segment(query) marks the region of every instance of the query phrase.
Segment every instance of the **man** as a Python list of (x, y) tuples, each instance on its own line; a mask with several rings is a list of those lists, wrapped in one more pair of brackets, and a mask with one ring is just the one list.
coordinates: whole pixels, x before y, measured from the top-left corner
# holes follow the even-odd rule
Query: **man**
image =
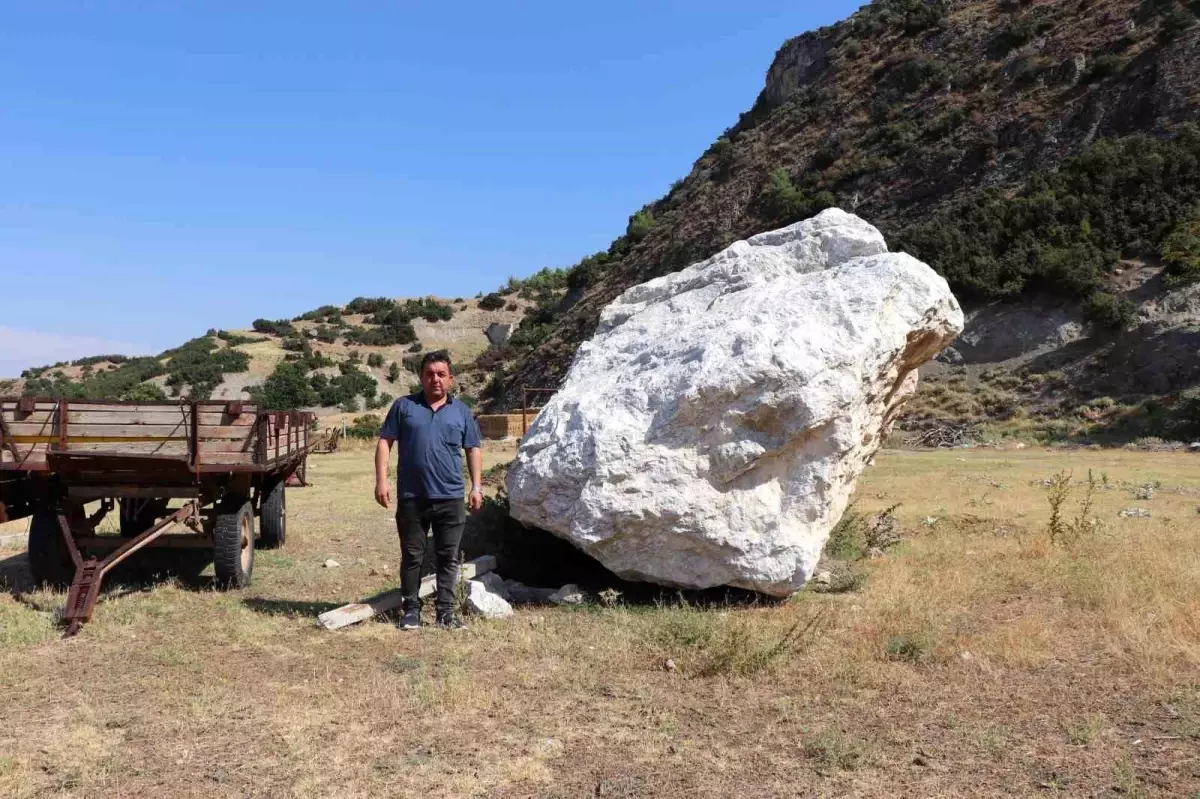
[(473, 514), (482, 508), (482, 458), (479, 429), (468, 407), (449, 393), (454, 381), (448, 352), (438, 351), (423, 356), (420, 375), (422, 391), (396, 400), (385, 419), (375, 453), (375, 498), (382, 507), (390, 507), (391, 491), (386, 472), (393, 444), (399, 442), (397, 525), (401, 542), (401, 588), (404, 600), (400, 630), (417, 630), (420, 625), (421, 601), (418, 594), (427, 533), (433, 531), (437, 579), (436, 618), (439, 627), (462, 630), (465, 626), (454, 612), (460, 542), (465, 523), (461, 450), (465, 449), (472, 486), (468, 501)]

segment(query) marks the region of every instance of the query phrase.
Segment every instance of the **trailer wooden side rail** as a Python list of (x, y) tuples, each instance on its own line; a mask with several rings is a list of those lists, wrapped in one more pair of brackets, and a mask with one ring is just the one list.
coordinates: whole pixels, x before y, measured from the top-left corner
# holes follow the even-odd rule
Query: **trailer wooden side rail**
[[(29, 563), (38, 584), (71, 584), (66, 611), (67, 635), (73, 635), (91, 615), (104, 576), (125, 559), (146, 547), (211, 547), (217, 584), (241, 588), (251, 581), (254, 546), (281, 546), (286, 536), (286, 482), (305, 469), (312, 414), (293, 411), (263, 411), (251, 403), (214, 401), (156, 402), (91, 401), (25, 397), (0, 397), (0, 522), (30, 516)], [(98, 535), (98, 523), (119, 504), (121, 535)], [(177, 522), (189, 527), (191, 534), (167, 533)], [(101, 505), (89, 516), (84, 506), (97, 500)]]

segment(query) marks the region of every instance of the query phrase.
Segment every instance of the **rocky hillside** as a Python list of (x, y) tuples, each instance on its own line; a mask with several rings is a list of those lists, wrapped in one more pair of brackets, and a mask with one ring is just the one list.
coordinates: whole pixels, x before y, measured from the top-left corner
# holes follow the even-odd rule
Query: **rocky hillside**
[(417, 380), (415, 372), (422, 352), (447, 349), (462, 374), (459, 389), (468, 397), (477, 396), (485, 386), (474, 384), (468, 366), (492, 345), (487, 331), (495, 326), (512, 331), (532, 302), (515, 291), (509, 296), (446, 300), (435, 298), (357, 298), (344, 306), (328, 305), (287, 320), (256, 319), (251, 327), (238, 330), (214, 330), (156, 356), (130, 358), (123, 355), (101, 355), (26, 370), (21, 378), (0, 381), (0, 393), (29, 393), (38, 395), (132, 400), (183, 397), (226, 399), (257, 399), (275, 407), (304, 407), (333, 418), (384, 408), (392, 397), (408, 392)]
[[(973, 321), (941, 369), (957, 388), (942, 393), (979, 393), (984, 370), (1016, 377), (993, 407), (970, 402), (954, 413), (933, 401), (920, 404), (914, 419), (998, 420), (1073, 412), (1095, 398), (1111, 402), (1109, 416), (1136, 412), (1150, 395), (1178, 402), (1177, 392), (1200, 385), (1200, 297), (1187, 285), (1200, 271), (1200, 80), (1200, 1), (1170, 0), (878, 0), (836, 25), (790, 39), (777, 53), (758, 99), (663, 197), (636, 212), (609, 250), (585, 258), (567, 271), (568, 293), (539, 305), (521, 322), (520, 347), (503, 352), (503, 377), (493, 381), (493, 403), (510, 406), (520, 386), (556, 386), (605, 305), (632, 285), (679, 269), (747, 236), (794, 222), (833, 204), (855, 212), (882, 229), (893, 247), (919, 255), (947, 277)], [(1092, 411), (1080, 424), (1096, 424)]]

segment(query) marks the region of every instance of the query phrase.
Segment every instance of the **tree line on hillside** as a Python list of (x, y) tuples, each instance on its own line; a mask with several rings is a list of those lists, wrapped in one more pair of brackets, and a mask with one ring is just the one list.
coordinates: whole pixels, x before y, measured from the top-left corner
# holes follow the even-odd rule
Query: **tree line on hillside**
[(1001, 299), (1032, 292), (1056, 294), (1082, 300), (1102, 324), (1121, 325), (1128, 321), (1133, 308), (1112, 294), (1108, 282), (1119, 258), (1163, 258), (1168, 281), (1177, 283), (1200, 278), (1200, 250), (1195, 233), (1200, 222), (1200, 126), (1186, 125), (1170, 140), (1138, 135), (1097, 142), (1078, 155), (1068, 159), (1057, 170), (1032, 176), (1018, 192), (986, 191), (947, 206), (922, 223), (897, 232), (892, 248), (905, 250), (929, 263), (946, 278), (955, 292), (972, 299)]
[[(71, 399), (160, 400), (167, 399), (167, 393), (157, 385), (146, 381), (165, 376), (165, 384), (172, 396), (181, 397), (186, 387), (189, 398), (207, 399), (226, 374), (247, 371), (251, 359), (246, 353), (230, 348), (219, 348), (211, 334), (193, 339), (178, 347), (153, 356), (131, 358), (112, 355), (81, 359), (75, 363), (83, 366), (80, 377), (74, 380), (55, 367), (27, 370), (23, 393), (28, 396), (42, 396)], [(105, 361), (117, 364), (113, 369), (93, 372), (92, 365)]]

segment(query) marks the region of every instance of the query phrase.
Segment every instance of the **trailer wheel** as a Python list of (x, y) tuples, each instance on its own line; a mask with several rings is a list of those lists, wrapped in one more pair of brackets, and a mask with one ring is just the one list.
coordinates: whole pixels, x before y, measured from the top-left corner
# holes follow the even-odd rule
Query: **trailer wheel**
[(56, 514), (49, 510), (39, 509), (32, 515), (28, 543), (28, 558), (31, 575), (36, 585), (60, 588), (70, 585), (74, 578), (75, 568), (62, 534)]
[(223, 588), (244, 588), (250, 584), (253, 569), (255, 533), (253, 507), (249, 501), (227, 501), (220, 506), (215, 514), (213, 528), (214, 550), (214, 573), (217, 584)]
[(285, 481), (280, 480), (262, 494), (259, 521), (260, 529), (259, 545), (265, 549), (273, 549), (282, 546), (286, 539), (286, 504)]

